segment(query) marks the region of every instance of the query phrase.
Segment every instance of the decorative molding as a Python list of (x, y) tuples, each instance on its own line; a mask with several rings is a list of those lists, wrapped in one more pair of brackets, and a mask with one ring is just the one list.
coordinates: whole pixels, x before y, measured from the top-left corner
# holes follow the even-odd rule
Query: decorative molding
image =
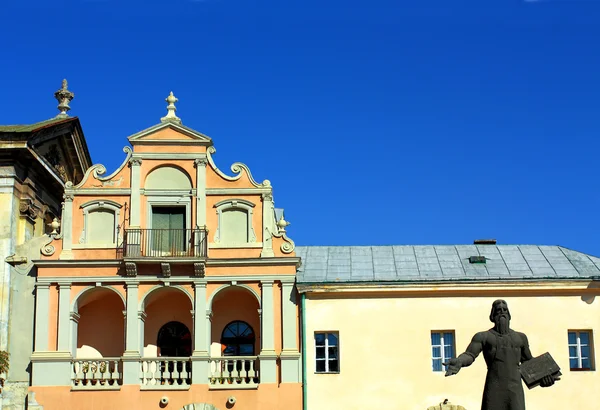
[(77, 185), (73, 186), (73, 183), (69, 181), (66, 184), (66, 188), (69, 189), (73, 188), (76, 189), (80, 189), (88, 180), (91, 175), (93, 178), (101, 182), (101, 186), (111, 186), (115, 185), (108, 182), (113, 179), (128, 163), (132, 155), (132, 151), (130, 147), (126, 146), (122, 150), (127, 154), (125, 159), (121, 165), (111, 174), (107, 176), (103, 176), (106, 172), (105, 166), (101, 164), (96, 164), (87, 169), (82, 180)]
[(142, 162), (142, 158), (136, 157), (135, 158), (131, 158), (129, 161), (129, 165), (133, 167), (134, 166), (141, 166)]
[(156, 189), (152, 189), (140, 188), (140, 194), (148, 196), (163, 196), (176, 197), (181, 196), (188, 197), (192, 197), (196, 195), (196, 189), (182, 189), (176, 190)]
[(72, 202), (74, 199), (74, 194), (71, 192), (65, 192), (63, 195), (64, 202), (65, 201), (67, 201)]
[(161, 266), (161, 272), (164, 278), (165, 277), (170, 277), (171, 275), (171, 268), (170, 263), (164, 263), (164, 262), (160, 264)]
[(247, 174), (249, 180), (253, 186), (258, 187), (270, 187), (271, 185), (270, 180), (265, 180), (260, 184), (255, 181), (248, 167), (244, 164), (240, 162), (237, 162), (231, 165), (231, 170), (236, 176), (228, 176), (221, 171), (215, 164), (212, 155), (216, 153), (216, 149), (213, 145), (207, 148), (207, 158), (210, 165), (215, 172), (222, 178), (228, 181), (235, 181), (239, 180), (244, 172)]
[[(178, 123), (170, 121), (162, 122), (128, 137), (128, 139), (132, 144), (143, 145), (176, 145), (183, 144), (208, 145), (212, 144), (212, 140), (207, 136), (190, 128)], [(143, 138), (165, 128), (171, 128), (192, 139), (162, 140), (164, 139), (141, 139)]]
[(126, 274), (126, 276), (130, 277), (134, 277), (137, 276), (137, 267), (136, 263), (130, 262), (125, 262)]
[(265, 193), (264, 192), (261, 196), (263, 201), (268, 201), (272, 202), (273, 201), (273, 197), (272, 190), (271, 192)]
[[(281, 244), (280, 248), (281, 252), (285, 254), (289, 254), (293, 252), (295, 248), (295, 243), (286, 235), (285, 231), (281, 232), (281, 231), (277, 233), (271, 233), (272, 237), (283, 238), (284, 242)], [(266, 230), (269, 231), (269, 227), (265, 227)]]
[[(248, 200), (232, 198), (220, 201), (213, 206), (216, 210), (218, 219), (216, 232), (214, 238), (214, 243), (220, 243), (222, 234), (222, 215), (224, 211), (232, 209), (240, 209), (246, 211), (248, 229), (246, 234), (248, 239), (246, 243), (256, 243), (256, 235), (253, 226), (253, 209), (256, 205)], [(235, 244), (239, 246), (243, 244)], [(229, 243), (225, 244), (229, 246)]]
[(96, 196), (100, 195), (113, 196), (111, 195), (127, 196), (131, 195), (131, 188), (82, 188), (76, 192), (78, 196)]
[[(299, 266), (300, 262), (300, 257), (274, 257), (272, 258), (249, 258), (241, 259), (237, 258), (227, 259), (206, 259), (206, 265), (209, 266), (229, 267), (234, 266), (291, 266), (289, 265)], [(36, 266), (49, 267), (60, 267), (64, 268), (69, 267), (75, 268), (88, 267), (120, 267), (124, 263), (120, 260), (109, 259), (97, 260), (38, 260), (32, 260)], [(190, 259), (180, 260), (169, 259), (171, 263), (191, 263)]]
[(134, 153), (132, 158), (136, 158), (152, 160), (195, 160), (200, 158), (198, 157), (205, 154), (199, 153), (171, 153), (167, 152), (163, 153), (157, 153), (151, 152), (153, 153)]
[(19, 211), (21, 216), (25, 218), (32, 223), (35, 223), (35, 219), (36, 219), (38, 215), (40, 210), (36, 207), (34, 201), (28, 198), (20, 199), (19, 207)]
[(221, 196), (230, 195), (234, 196), (251, 195), (257, 195), (261, 194), (270, 193), (272, 189), (271, 187), (261, 187), (259, 188), (206, 188), (206, 194), (213, 196)]
[(194, 263), (194, 277), (200, 278), (204, 278), (205, 276), (205, 263), (201, 262), (197, 262), (199, 263)]
[[(142, 276), (130, 277), (114, 276), (92, 277), (69, 276), (67, 277), (39, 277), (36, 286), (48, 287), (61, 281), (68, 280), (75, 285), (83, 285), (93, 286), (98, 281), (104, 283), (103, 287), (120, 286), (126, 286), (142, 284), (154, 284), (161, 282), (162, 278), (155, 276)], [(206, 283), (221, 284), (227, 283), (228, 287), (232, 281), (237, 281), (238, 285), (246, 283), (255, 283), (263, 281), (295, 281), (295, 275), (289, 275), (238, 275), (216, 276), (206, 276), (202, 278)], [(191, 276), (185, 277), (174, 276), (169, 279), (172, 285), (193, 285), (197, 282), (199, 278)], [(586, 283), (582, 284), (582, 288), (589, 284), (590, 280)]]
[(80, 318), (81, 316), (76, 312), (70, 312), (70, 317), (71, 321), (76, 322), (74, 323), (79, 323)]
[[(46, 242), (43, 244), (40, 250), (41, 254), (45, 256), (52, 256), (55, 252), (55, 247), (51, 244), (53, 240), (57, 238), (57, 235), (49, 235)], [(35, 265), (35, 260), (34, 263)]]

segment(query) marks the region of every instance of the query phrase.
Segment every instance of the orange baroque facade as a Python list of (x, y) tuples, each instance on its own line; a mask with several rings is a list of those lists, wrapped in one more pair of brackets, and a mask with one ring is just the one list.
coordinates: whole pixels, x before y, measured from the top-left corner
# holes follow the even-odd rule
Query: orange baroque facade
[(90, 167), (79, 184), (66, 183), (60, 232), (55, 228), (52, 242), (45, 247), (37, 266), (34, 352), (32, 356), (32, 390), (43, 409), (173, 409), (192, 408), (223, 409), (302, 409), (302, 402), (299, 312), (294, 281), (299, 260), (294, 253), (294, 244), (286, 235), (282, 209), (275, 209), (270, 182), (256, 183), (245, 164), (233, 164), (234, 177), (226, 175), (217, 168), (211, 155), (216, 153), (210, 138), (183, 125), (175, 115), (174, 98), (171, 93), (167, 116), (158, 124), (127, 138), (133, 148), (124, 148), (126, 159), (110, 176), (101, 164)]

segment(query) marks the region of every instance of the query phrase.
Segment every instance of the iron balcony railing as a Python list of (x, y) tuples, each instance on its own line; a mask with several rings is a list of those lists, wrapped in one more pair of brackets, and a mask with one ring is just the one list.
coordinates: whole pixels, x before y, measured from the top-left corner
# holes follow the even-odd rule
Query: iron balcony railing
[(199, 258), (207, 256), (207, 237), (206, 230), (201, 228), (189, 229), (144, 229), (132, 228), (125, 230), (123, 246), (123, 256), (126, 258), (148, 257), (146, 258)]

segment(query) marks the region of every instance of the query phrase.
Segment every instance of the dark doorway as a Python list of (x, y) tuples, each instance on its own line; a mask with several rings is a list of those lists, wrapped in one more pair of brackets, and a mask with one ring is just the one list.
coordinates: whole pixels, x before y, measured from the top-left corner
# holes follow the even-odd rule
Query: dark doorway
[(191, 334), (188, 328), (180, 322), (173, 321), (162, 326), (158, 333), (157, 342), (157, 347), (159, 348), (160, 356), (167, 357), (190, 357), (192, 352), (192, 341)]

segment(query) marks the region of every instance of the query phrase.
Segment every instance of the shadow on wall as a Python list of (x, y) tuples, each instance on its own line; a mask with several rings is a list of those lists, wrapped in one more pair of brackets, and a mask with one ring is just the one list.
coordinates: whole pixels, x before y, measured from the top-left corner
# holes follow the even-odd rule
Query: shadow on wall
[(591, 291), (588, 295), (587, 293), (581, 296), (581, 300), (586, 303), (588, 304), (592, 304), (595, 300), (596, 296), (595, 293), (597, 293), (600, 288), (600, 282), (598, 281), (593, 281), (588, 285), (587, 290)]

